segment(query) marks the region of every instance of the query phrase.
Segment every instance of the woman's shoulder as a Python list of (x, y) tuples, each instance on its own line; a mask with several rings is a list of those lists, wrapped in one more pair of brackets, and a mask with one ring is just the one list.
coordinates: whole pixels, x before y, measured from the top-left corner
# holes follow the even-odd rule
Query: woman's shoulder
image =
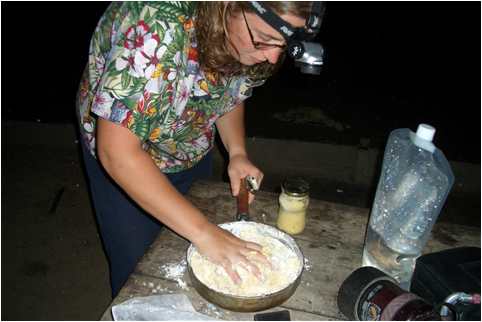
[(164, 39), (166, 44), (173, 43), (177, 45), (178, 49), (182, 48), (188, 39), (188, 31), (193, 30), (192, 19), (196, 5), (190, 2), (178, 1), (155, 1), (151, 2), (133, 1), (126, 1), (124, 2), (114, 2), (108, 7), (101, 20), (100, 27), (96, 29), (96, 34), (103, 33), (102, 39), (110, 39), (109, 43), (116, 44), (121, 47), (127, 46), (128, 48), (141, 46), (140, 40), (147, 40), (153, 37), (158, 40), (158, 45)]
[(169, 38), (177, 39), (181, 43), (185, 43), (187, 28), (186, 24), (191, 24), (196, 4), (190, 2), (178, 1), (163, 1), (143, 2), (132, 1), (134, 2), (123, 2), (120, 11), (122, 13), (118, 16), (122, 18), (121, 27), (121, 31), (131, 28), (148, 30), (162, 37), (166, 34), (169, 34)]
[(189, 1), (150, 1), (146, 2), (142, 1), (134, 1), (132, 2), (124, 2), (124, 5), (135, 15), (142, 18), (153, 19), (167, 23), (175, 23), (173, 24), (181, 23), (192, 16), (194, 14), (195, 4)]

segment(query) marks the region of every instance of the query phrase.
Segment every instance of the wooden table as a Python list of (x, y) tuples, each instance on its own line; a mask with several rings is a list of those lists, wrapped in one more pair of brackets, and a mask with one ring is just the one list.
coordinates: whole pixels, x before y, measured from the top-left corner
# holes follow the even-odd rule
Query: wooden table
[[(304, 233), (294, 237), (308, 261), (300, 284), (293, 296), (281, 306), (267, 311), (286, 309), (290, 310), (292, 320), (341, 320), (345, 319), (338, 310), (336, 300), (338, 289), (346, 277), (355, 269), (360, 266), (365, 232), (370, 210), (311, 199), (307, 215), (307, 223)], [(197, 311), (217, 319), (232, 320), (253, 320), (254, 313), (239, 313), (225, 310), (212, 305), (201, 297), (191, 285), (187, 272), (182, 276), (182, 280), (174, 278), (162, 268), (167, 264), (177, 264), (184, 260), (189, 242), (167, 229), (163, 229), (120, 292), (102, 316), (101, 320), (112, 320), (111, 307), (134, 297), (173, 293), (182, 293), (188, 296)], [(188, 198), (208, 216), (211, 222), (218, 223), (233, 221), (236, 210), (236, 200), (231, 196), (229, 185), (225, 183), (203, 181), (195, 184), (190, 191)], [(480, 247), (480, 228), (442, 223), (437, 223), (432, 232), (432, 236), (423, 252), (428, 253), (450, 248), (464, 246), (473, 246)], [(275, 226), (278, 208), (278, 194), (260, 191), (250, 207), (251, 220)]]

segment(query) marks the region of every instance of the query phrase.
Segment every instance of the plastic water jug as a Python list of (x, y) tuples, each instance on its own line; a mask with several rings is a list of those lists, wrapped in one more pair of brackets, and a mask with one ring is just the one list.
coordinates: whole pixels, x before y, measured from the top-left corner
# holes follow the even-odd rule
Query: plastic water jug
[(368, 225), (363, 253), (363, 266), (372, 266), (377, 268), (396, 279), (404, 290), (409, 290), (416, 259), (420, 256), (442, 207), (453, 184), (454, 178), (450, 165), (442, 152), (432, 142), (436, 129), (426, 124), (419, 124), (416, 134), (408, 129), (397, 129), (390, 134), (385, 151), (382, 169)]

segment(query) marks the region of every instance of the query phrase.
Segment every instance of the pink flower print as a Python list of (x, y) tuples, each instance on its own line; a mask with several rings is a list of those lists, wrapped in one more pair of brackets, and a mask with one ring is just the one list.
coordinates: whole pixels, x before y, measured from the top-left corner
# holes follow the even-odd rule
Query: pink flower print
[(138, 53), (136, 61), (142, 64), (145, 69), (144, 71), (144, 75), (148, 80), (145, 88), (148, 92), (153, 93), (160, 93), (164, 89), (165, 83), (162, 78), (163, 65), (160, 62), (162, 57), (168, 48), (164, 45), (156, 49), (158, 42), (156, 38), (151, 38), (145, 45), (142, 52)]
[(128, 73), (132, 76), (137, 78), (143, 76), (143, 71), (142, 66), (137, 65), (135, 62), (135, 52), (134, 52), (130, 50), (124, 49), (123, 53), (122, 53), (121, 57), (117, 58), (115, 64), (116, 70), (120, 71), (126, 69), (124, 68), (129, 68)]
[(146, 91), (145, 90), (143, 97), (138, 101), (137, 105), (137, 109), (140, 113), (144, 113), (144, 110), (145, 112), (147, 106), (146, 106), (149, 102), (150, 98), (150, 94)]
[(95, 95), (94, 100), (92, 106), (92, 110), (96, 112), (100, 117), (109, 119), (111, 113), (111, 109), (114, 99), (106, 92), (99, 92)]
[(160, 72), (155, 73), (157, 68), (159, 68), (160, 61), (165, 52), (166, 52), (167, 48), (166, 46), (162, 46), (157, 48), (159, 41), (155, 38), (151, 38), (142, 49), (143, 50), (136, 53), (136, 61), (146, 69), (144, 71), (146, 79), (157, 78), (160, 76)]
[(152, 74), (159, 60), (155, 52), (157, 45), (160, 41), (158, 35), (149, 32), (149, 26), (142, 21), (139, 21), (137, 26), (129, 28), (125, 33), (124, 50), (121, 56), (116, 59), (116, 70), (122, 70), (128, 67), (129, 69), (129, 74), (135, 77), (141, 77), (145, 76), (144, 70), (151, 65), (155, 65), (148, 71)]
[(190, 94), (190, 88), (187, 83), (189, 82), (181, 81), (180, 82), (174, 95), (175, 97), (174, 104), (177, 117), (178, 116), (182, 115), (183, 112), (189, 98)]
[(139, 21), (136, 27), (133, 26), (129, 27), (125, 34), (126, 38), (124, 42), (124, 47), (131, 50), (142, 47), (146, 41), (150, 39), (152, 34), (149, 31), (149, 26), (143, 21)]
[(203, 135), (204, 136), (201, 136), (192, 140), (191, 142), (194, 148), (202, 150), (206, 150), (210, 147), (210, 143), (207, 137)]
[(219, 116), (216, 114), (211, 115), (207, 120), (206, 125), (208, 127), (209, 127), (213, 125), (214, 125), (215, 121), (217, 120)]

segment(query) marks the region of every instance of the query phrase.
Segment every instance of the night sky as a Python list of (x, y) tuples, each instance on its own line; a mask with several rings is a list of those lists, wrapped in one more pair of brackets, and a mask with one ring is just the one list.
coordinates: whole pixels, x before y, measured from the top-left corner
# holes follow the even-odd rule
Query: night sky
[[(426, 121), (437, 127), (436, 143), (451, 160), (480, 163), (480, 2), (329, 2), (321, 33), (318, 37), (326, 49), (326, 65), (321, 75), (316, 77), (300, 74), (288, 59), (279, 75), (275, 76), (264, 86), (256, 90), (248, 106), (256, 106), (248, 110), (247, 135), (284, 137), (277, 127), (270, 133), (265, 121), (276, 111), (286, 109), (287, 101), (294, 105), (318, 107), (338, 121), (351, 125), (351, 130), (340, 133), (326, 132), (326, 137), (339, 144), (357, 144), (362, 136), (371, 138), (375, 145), (384, 142), (389, 130), (399, 127), (415, 128), (419, 122)], [(75, 97), (81, 73), (86, 63), (90, 37), (99, 18), (107, 6), (108, 2), (2, 2), (2, 119), (50, 122), (73, 122)], [(291, 138), (323, 141), (324, 131), (315, 135), (304, 127)], [(257, 106), (266, 101), (272, 101), (270, 106)]]

